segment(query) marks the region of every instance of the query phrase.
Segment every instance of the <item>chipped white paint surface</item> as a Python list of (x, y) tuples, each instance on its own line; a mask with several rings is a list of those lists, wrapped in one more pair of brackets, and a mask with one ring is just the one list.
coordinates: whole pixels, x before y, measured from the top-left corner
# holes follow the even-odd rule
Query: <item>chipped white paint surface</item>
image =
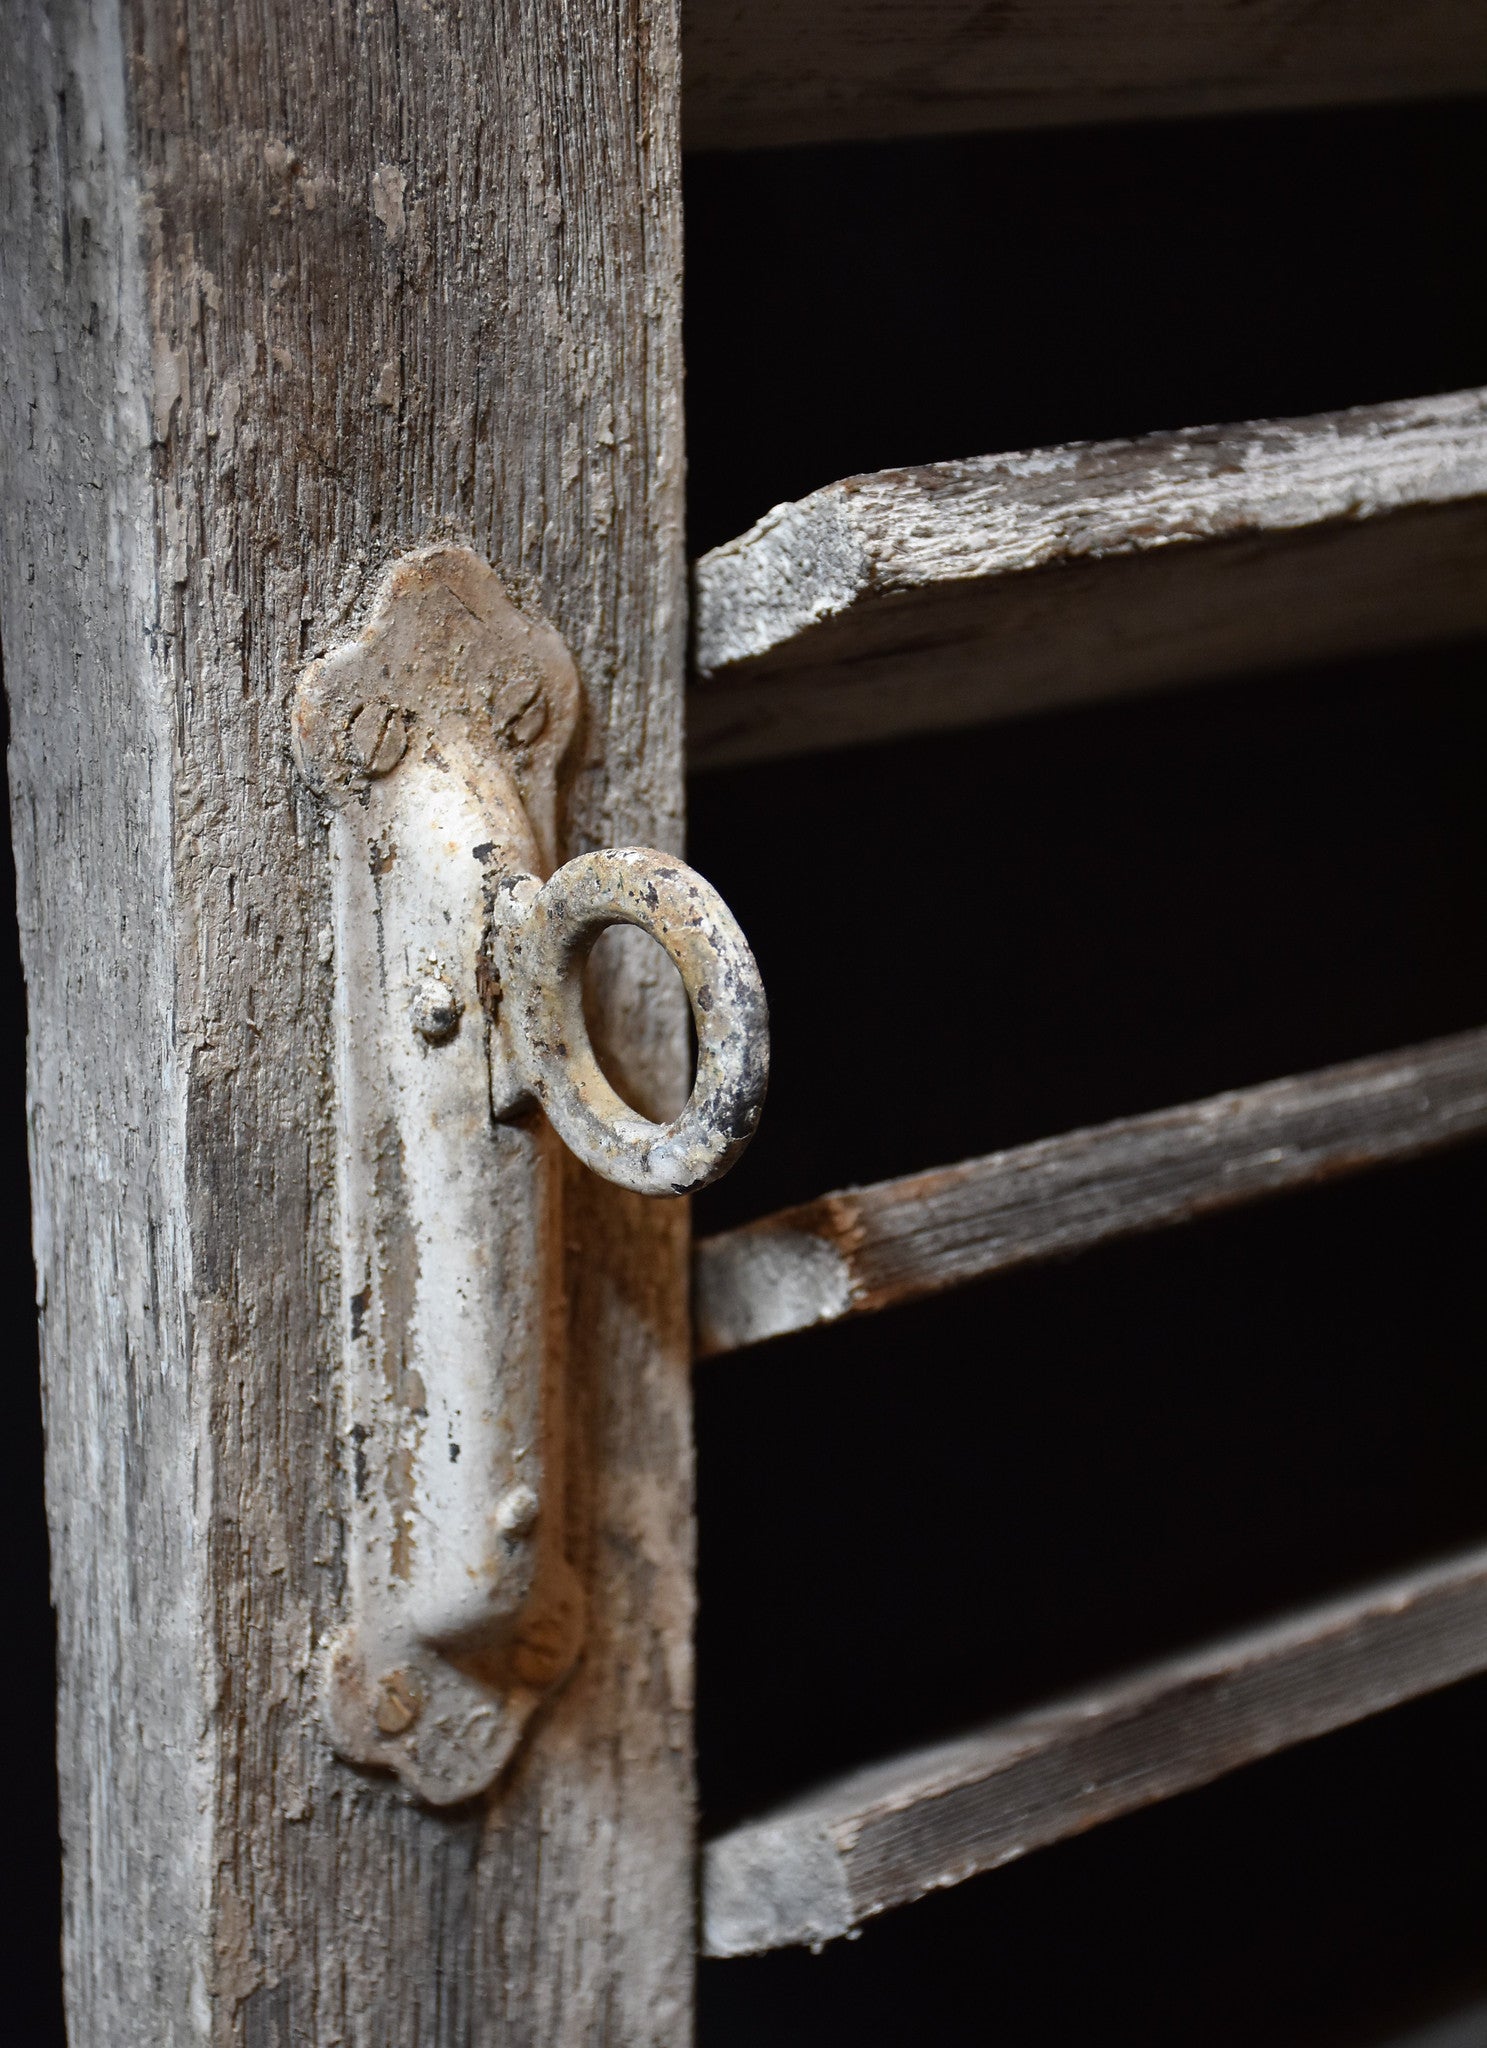
[(347, 1614), (327, 1650), (327, 1712), (338, 1746), (351, 1760), (394, 1771), (423, 1798), (445, 1805), (485, 1792), (510, 1761), (533, 1713), (571, 1668), (581, 1637), (582, 1593), (564, 1551), (561, 1157), (552, 1130), (536, 1115), (493, 1122), (488, 948), (493, 894), (501, 874), (545, 874), (554, 863), (556, 779), (579, 715), (579, 680), (559, 635), (515, 610), (490, 567), (466, 548), (424, 549), (393, 567), (363, 632), (309, 668), (296, 693), (295, 741), (300, 770), (330, 805), (342, 1355), (337, 1421), (349, 1507)]
[(1060, 446), (851, 477), (775, 510), (695, 565), (694, 763), (702, 766), (1022, 710), (1243, 667), (1468, 630), (1487, 622), (1487, 394), (1476, 390), (1307, 418), (1157, 434), (1138, 440)]
[[(329, 806), (336, 1053), (341, 1375), (337, 1420), (350, 1516), (347, 1613), (326, 1654), (327, 1722), (347, 1759), (393, 1771), (422, 1798), (447, 1806), (485, 1792), (508, 1767), (535, 1711), (570, 1672), (582, 1638), (583, 1596), (564, 1551), (565, 1334), (561, 1141), (596, 1173), (631, 1191), (674, 1198), (719, 1176), (753, 1135), (768, 1076), (767, 1016), (756, 964), (726, 905), (683, 861), (652, 849), (593, 850), (554, 869), (556, 792), (581, 708), (578, 675), (558, 634), (515, 608), (489, 564), (467, 547), (416, 550), (392, 566), (363, 631), (308, 667), (295, 696), (294, 751), (302, 776)], [(691, 1001), (697, 1037), (696, 1079), (682, 1114), (663, 1125), (640, 1115), (613, 1089), (594, 1055), (584, 1014), (583, 977), (593, 939), (615, 924), (643, 929), (669, 952)]]

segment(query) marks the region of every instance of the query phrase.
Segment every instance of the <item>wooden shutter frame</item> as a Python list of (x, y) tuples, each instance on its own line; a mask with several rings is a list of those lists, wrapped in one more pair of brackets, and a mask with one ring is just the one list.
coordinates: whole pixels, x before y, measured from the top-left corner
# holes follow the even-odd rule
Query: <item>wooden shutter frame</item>
[[(578, 658), (587, 711), (566, 807), (564, 845), (679, 841), (682, 590), (677, 19), (669, 0), (512, 4), (463, 16), (436, 6), (206, 9), (176, 0), (58, 0), (14, 41), (5, 77), (4, 638), (13, 715), (12, 792), (31, 1021), (30, 1098), (55, 1600), (59, 1611), (67, 2001), (73, 2039), (118, 2044), (570, 2040), (687, 2041), (694, 1937), (690, 1728), (691, 1524), (684, 1204), (648, 1204), (574, 1175), (569, 1202), (576, 1504), (569, 1548), (589, 1576), (591, 1628), (583, 1665), (493, 1805), (435, 1816), (331, 1755), (316, 1713), (317, 1657), (341, 1588), (341, 1468), (334, 1419), (324, 831), (289, 762), (288, 715), (296, 674), (361, 608), (393, 555), (434, 538), (460, 538), (488, 554), (521, 603), (555, 622)], [(677, 1011), (621, 966), (608, 999), (625, 1018), (631, 1067), (663, 1086), (685, 1054)]]

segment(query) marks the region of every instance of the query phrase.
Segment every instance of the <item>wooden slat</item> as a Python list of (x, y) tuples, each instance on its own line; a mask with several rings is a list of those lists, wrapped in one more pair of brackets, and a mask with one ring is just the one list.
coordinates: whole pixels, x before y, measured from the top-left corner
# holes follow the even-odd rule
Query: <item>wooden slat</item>
[(1487, 1133), (1487, 1029), (1055, 1137), (906, 1178), (834, 1193), (700, 1242), (693, 1253), (695, 1352), (704, 1357), (913, 1299), (1016, 1267), (1193, 1218)]
[(683, 10), (686, 146), (713, 149), (1390, 100), (1482, 90), (1487, 84), (1487, 16), (1476, 0), (1434, 0), (1430, 6), (1360, 8), (1354, 0), (1123, 0), (1014, 0), (990, 8), (979, 0), (719, 0), (688, 0)]
[(1404, 2032), (1392, 2032), (1377, 2043), (1377, 2048), (1482, 2048), (1482, 2043), (1487, 2041), (1487, 2000), (1474, 1995), (1469, 2003), (1453, 2005), (1451, 2012), (1438, 2014), (1420, 2024), (1410, 2025)]
[(1487, 1669), (1487, 1548), (1477, 1548), (1199, 1650), (1169, 1659), (952, 1741), (860, 1771), (712, 1841), (704, 1865), (704, 1947), (709, 1955), (733, 1956), (840, 1936), (867, 1918), (1138, 1808), (1206, 1784), (1234, 1769)]
[(691, 766), (700, 769), (1002, 717), (1206, 678), (1487, 631), (1487, 388), (1294, 420), (1186, 430), (1129, 441), (1077, 444), (853, 477), (776, 510), (695, 565), (696, 682), (689, 699)]

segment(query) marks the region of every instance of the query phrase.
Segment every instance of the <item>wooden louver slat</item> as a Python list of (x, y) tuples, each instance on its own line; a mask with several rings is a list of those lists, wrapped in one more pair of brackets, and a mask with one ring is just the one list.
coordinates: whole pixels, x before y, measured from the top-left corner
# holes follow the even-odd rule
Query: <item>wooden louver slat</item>
[(693, 149), (729, 148), (1391, 100), (1476, 91), (1487, 85), (1487, 19), (1473, 0), (1439, 0), (1430, 8), (1370, 9), (1365, 28), (1346, 0), (1265, 0), (1239, 7), (1210, 0), (1017, 0), (988, 9), (983, 0), (812, 0), (688, 0), (683, 9), (686, 145)]
[(1487, 1029), (1036, 1142), (927, 1173), (830, 1195), (703, 1241), (694, 1250), (695, 1351), (703, 1357), (922, 1296), (1011, 1268), (1171, 1224), (1487, 1133)]
[(712, 1841), (704, 1864), (704, 1948), (709, 1955), (730, 1956), (834, 1938), (870, 1917), (1105, 1821), (1210, 1782), (1231, 1770), (1487, 1669), (1487, 1548), (1478, 1548), (1000, 1722), (961, 1738), (860, 1771)]
[(776, 510), (695, 565), (696, 681), (689, 698), (690, 766), (708, 768), (1015, 715), (1178, 683), (1487, 631), (1487, 388), (1294, 420), (1156, 434), (1139, 440), (1064, 446), (852, 477)]

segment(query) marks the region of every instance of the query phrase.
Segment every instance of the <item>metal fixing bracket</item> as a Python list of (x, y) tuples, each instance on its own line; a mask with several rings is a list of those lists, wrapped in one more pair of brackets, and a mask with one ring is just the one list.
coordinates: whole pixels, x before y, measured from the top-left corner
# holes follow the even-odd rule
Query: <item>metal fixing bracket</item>
[[(305, 671), (295, 705), (294, 746), (301, 773), (329, 803), (343, 1315), (341, 1407), (351, 1495), (347, 1622), (328, 1649), (324, 1710), (336, 1748), (352, 1761), (394, 1770), (419, 1797), (443, 1805), (483, 1792), (509, 1761), (535, 1709), (567, 1676), (582, 1644), (583, 1598), (563, 1549), (563, 1305), (560, 1139), (603, 1177), (644, 1194), (685, 1194), (722, 1174), (753, 1135), (767, 1082), (767, 1012), (756, 964), (717, 892), (678, 859), (646, 848), (585, 853), (554, 871), (559, 770), (579, 712), (579, 677), (557, 631), (517, 610), (488, 564), (468, 549), (437, 546), (399, 560), (382, 586), (365, 630)], [(600, 931), (633, 923), (658, 939), (681, 972), (697, 1032), (697, 1079), (682, 1115), (664, 1126), (641, 1116), (612, 1089), (591, 1047), (582, 1004), (583, 964)]]

